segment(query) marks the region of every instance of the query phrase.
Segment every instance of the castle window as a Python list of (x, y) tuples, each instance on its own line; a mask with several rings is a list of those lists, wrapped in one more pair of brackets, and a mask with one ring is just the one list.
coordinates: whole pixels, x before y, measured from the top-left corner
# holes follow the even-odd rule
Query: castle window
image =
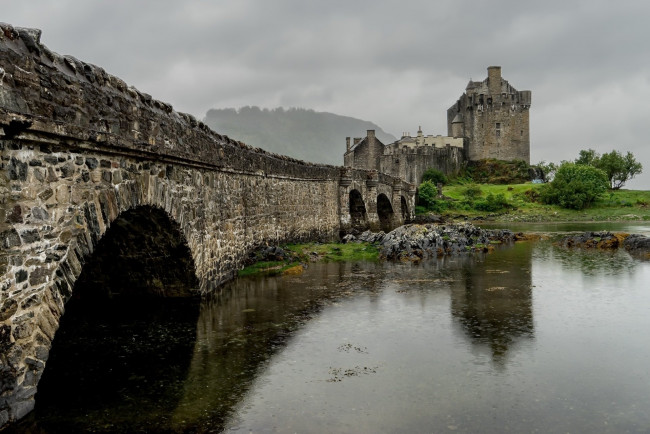
[(496, 136), (497, 138), (501, 136), (501, 123), (496, 123)]

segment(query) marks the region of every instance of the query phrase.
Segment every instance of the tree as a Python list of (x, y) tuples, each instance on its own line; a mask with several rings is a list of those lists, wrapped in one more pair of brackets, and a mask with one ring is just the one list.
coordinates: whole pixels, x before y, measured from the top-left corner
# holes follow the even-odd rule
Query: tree
[(592, 203), (603, 193), (608, 189), (608, 181), (606, 173), (602, 170), (589, 165), (579, 164), (564, 162), (558, 169), (552, 182), (544, 187), (541, 192), (541, 200), (546, 203), (559, 205), (564, 208), (581, 209), (588, 207)]
[(579, 151), (579, 157), (575, 161), (576, 164), (587, 165), (597, 167), (600, 159), (600, 155), (596, 151), (592, 149), (584, 150)]
[(607, 174), (611, 189), (619, 189), (629, 180), (638, 174), (642, 173), (642, 164), (636, 160), (633, 154), (629, 152), (624, 156), (618, 151), (614, 151), (606, 153), (601, 156), (597, 166)]
[(579, 151), (579, 157), (575, 160), (575, 164), (592, 166), (601, 169), (606, 173), (609, 183), (611, 189), (620, 189), (626, 182), (642, 172), (642, 164), (637, 162), (633, 154), (628, 151), (625, 157), (618, 151), (614, 150), (608, 153), (603, 154), (602, 156), (592, 149)]
[(448, 178), (444, 174), (444, 173), (439, 170), (432, 168), (428, 168), (424, 173), (422, 179), (423, 182), (428, 181), (432, 182), (435, 185), (439, 184), (439, 183), (444, 185), (448, 183)]

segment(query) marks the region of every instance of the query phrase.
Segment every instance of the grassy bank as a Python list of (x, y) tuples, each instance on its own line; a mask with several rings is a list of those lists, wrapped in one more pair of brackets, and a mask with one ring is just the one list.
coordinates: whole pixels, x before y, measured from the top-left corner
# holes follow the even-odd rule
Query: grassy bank
[(305, 262), (318, 260), (325, 261), (378, 261), (379, 253), (376, 247), (367, 243), (350, 243), (346, 244), (340, 243), (307, 243), (305, 244), (292, 244), (285, 247), (288, 250), (294, 253)]
[(528, 183), (524, 184), (504, 185), (482, 184), (478, 185), (482, 191), (481, 197), (503, 195), (512, 208), (490, 213), (461, 205), (468, 185), (452, 185), (443, 187), (443, 194), (455, 200), (451, 208), (442, 212), (446, 217), (475, 218), (480, 216), (499, 221), (528, 221), (532, 222), (555, 221), (650, 221), (650, 191), (628, 190), (618, 190), (608, 191), (589, 208), (582, 210), (575, 210), (565, 209), (555, 205), (545, 205), (534, 201), (535, 194), (543, 185)]
[(322, 261), (378, 261), (379, 253), (376, 247), (367, 243), (352, 243), (348, 244), (336, 243), (304, 243), (302, 244), (290, 244), (281, 247), (286, 251), (291, 253), (291, 258), (285, 261), (260, 261), (246, 267), (238, 272), (238, 276), (267, 275), (295, 274), (301, 272), (304, 264), (311, 262)]

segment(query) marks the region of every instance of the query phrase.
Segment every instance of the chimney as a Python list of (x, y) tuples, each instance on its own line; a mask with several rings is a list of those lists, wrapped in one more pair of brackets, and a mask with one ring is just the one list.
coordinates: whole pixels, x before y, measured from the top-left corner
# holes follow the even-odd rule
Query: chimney
[(349, 152), (351, 148), (350, 142), (351, 138), (350, 137), (346, 137), (346, 152)]
[(488, 83), (489, 93), (494, 96), (495, 95), (499, 95), (501, 92), (501, 66), (490, 66), (487, 68), (488, 74)]
[(361, 138), (354, 138), (354, 146), (356, 146), (361, 140)]
[(370, 140), (370, 138), (374, 139), (375, 137), (375, 130), (367, 130), (367, 136)]

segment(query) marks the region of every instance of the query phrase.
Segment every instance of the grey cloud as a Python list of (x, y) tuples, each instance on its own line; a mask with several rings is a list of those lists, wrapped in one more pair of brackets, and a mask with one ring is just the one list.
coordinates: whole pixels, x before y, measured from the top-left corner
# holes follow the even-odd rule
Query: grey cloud
[[(297, 0), (143, 1), (115, 1), (61, 0), (54, 3), (42, 0), (4, 4), (2, 19), (16, 25), (43, 28), (43, 42), (55, 51), (95, 63), (155, 97), (172, 103), (176, 108), (202, 117), (210, 107), (246, 105), (295, 105), (372, 120), (394, 134), (415, 129), (420, 123), (430, 133), (446, 134), (445, 111), (463, 91), (468, 79), (483, 80), (488, 65), (502, 65), (504, 77), (519, 89), (533, 90), (532, 129), (532, 159), (573, 159), (578, 150), (590, 146), (606, 151), (616, 146), (636, 152), (650, 173), (650, 150), (646, 150), (650, 65), (648, 20), (650, 4), (640, 0), (599, 0), (527, 2), (511, 0), (478, 1), (466, 0), (415, 1), (400, 0), (306, 2)], [(650, 189), (650, 174), (643, 182)]]

